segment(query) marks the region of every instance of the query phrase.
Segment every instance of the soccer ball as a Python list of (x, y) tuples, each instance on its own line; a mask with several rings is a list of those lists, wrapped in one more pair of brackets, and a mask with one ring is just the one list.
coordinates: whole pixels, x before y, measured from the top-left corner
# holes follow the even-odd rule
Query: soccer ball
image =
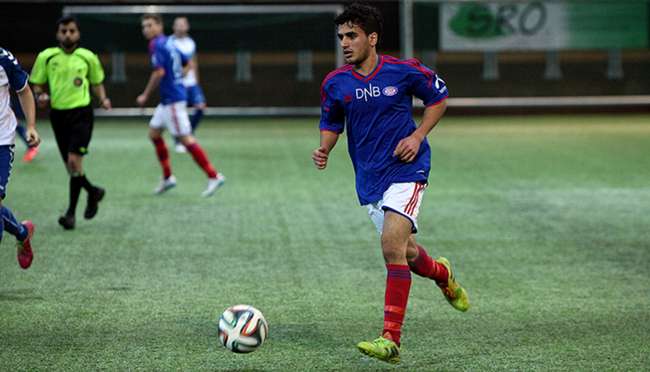
[(249, 305), (236, 305), (228, 308), (220, 315), (218, 326), (220, 342), (228, 349), (236, 353), (248, 353), (254, 351), (262, 345), (268, 334), (268, 325), (262, 313), (257, 309)]

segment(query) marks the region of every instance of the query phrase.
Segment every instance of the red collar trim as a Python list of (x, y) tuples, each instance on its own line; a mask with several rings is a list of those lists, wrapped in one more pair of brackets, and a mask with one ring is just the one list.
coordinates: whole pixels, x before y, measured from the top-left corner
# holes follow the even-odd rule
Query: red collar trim
[(384, 63), (384, 56), (380, 54), (379, 58), (379, 62), (377, 66), (375, 68), (368, 76), (364, 76), (360, 74), (353, 69), (351, 71), (354, 77), (358, 79), (366, 82), (374, 78), (381, 69)]

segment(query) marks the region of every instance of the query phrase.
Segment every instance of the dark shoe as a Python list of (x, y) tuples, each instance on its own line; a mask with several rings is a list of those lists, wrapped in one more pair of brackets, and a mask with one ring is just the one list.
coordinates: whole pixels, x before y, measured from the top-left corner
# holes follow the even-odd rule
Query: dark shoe
[(74, 229), (75, 225), (75, 217), (71, 215), (64, 215), (60, 217), (59, 216), (58, 223), (66, 230), (70, 230)]
[(87, 204), (84, 214), (84, 219), (91, 219), (97, 214), (98, 210), (98, 203), (104, 198), (105, 194), (105, 189), (99, 187), (95, 187), (92, 193), (88, 193), (88, 197)]

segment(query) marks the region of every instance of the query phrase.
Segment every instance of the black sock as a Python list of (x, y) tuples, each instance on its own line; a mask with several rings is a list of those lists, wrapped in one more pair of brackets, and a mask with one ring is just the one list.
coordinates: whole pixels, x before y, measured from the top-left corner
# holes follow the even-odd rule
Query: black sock
[(68, 210), (65, 215), (69, 215), (74, 216), (76, 211), (76, 208), (82, 186), (83, 181), (81, 180), (82, 176), (71, 176), (69, 183), (69, 191), (70, 197)]
[(80, 178), (81, 186), (82, 187), (88, 192), (90, 192), (94, 190), (94, 187), (88, 180), (85, 175), (78, 176)]

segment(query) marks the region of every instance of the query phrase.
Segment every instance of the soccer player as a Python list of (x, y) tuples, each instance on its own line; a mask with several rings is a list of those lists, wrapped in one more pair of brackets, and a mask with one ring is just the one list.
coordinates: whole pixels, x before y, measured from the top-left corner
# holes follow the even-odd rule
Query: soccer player
[(43, 108), (50, 104), (50, 121), (61, 156), (69, 176), (69, 205), (67, 211), (58, 219), (58, 223), (66, 230), (74, 229), (75, 225), (77, 204), (82, 187), (87, 193), (87, 203), (83, 218), (92, 219), (98, 213), (98, 205), (105, 195), (105, 189), (91, 184), (86, 175), (82, 166), (83, 157), (87, 154), (93, 128), (94, 117), (89, 88), (99, 100), (101, 107), (107, 110), (111, 110), (111, 101), (107, 96), (103, 85), (104, 71), (97, 55), (87, 49), (80, 47), (80, 30), (78, 21), (73, 16), (64, 16), (57, 21), (57, 38), (59, 46), (45, 49), (38, 55), (33, 67), (30, 82), (33, 84), (39, 106)]
[[(348, 133), (348, 148), (356, 176), (356, 188), (359, 202), (367, 207), (371, 219), (381, 236), (381, 247), (387, 270), (384, 305), (384, 324), (381, 336), (373, 341), (361, 342), (356, 346), (363, 353), (386, 362), (398, 363), (400, 359), (400, 339), (411, 283), (411, 272), (433, 280), (453, 307), (464, 312), (470, 307), (466, 292), (455, 280), (449, 261), (442, 257), (435, 260), (416, 241), (414, 234), (418, 232), (417, 217), (430, 170), (430, 149), (426, 136), (442, 117), (446, 109), (447, 87), (440, 77), (415, 59), (403, 60), (377, 53), (377, 45), (382, 34), (382, 16), (373, 6), (354, 3), (347, 7), (335, 20), (338, 37), (347, 64), (326, 76), (321, 87), (322, 105), (320, 127), (320, 146), (312, 152), (312, 158), (317, 169), (326, 169), (328, 156), (346, 126)], [(417, 127), (412, 117), (412, 96), (422, 99), (425, 105), (422, 121)]]
[[(189, 36), (188, 32), (190, 27), (187, 17), (178, 17), (174, 19), (173, 28), (173, 34), (170, 38), (174, 44), (189, 60), (183, 80), (183, 84), (187, 90), (187, 107), (194, 107), (194, 114), (190, 117), (191, 133), (194, 135), (196, 129), (204, 113), (206, 107), (206, 103), (204, 95), (199, 83), (199, 73), (198, 64), (196, 56), (196, 45), (193, 39)], [(182, 154), (188, 150), (179, 142), (178, 138), (175, 138), (175, 151)]]
[(31, 244), (31, 240), (34, 233), (34, 224), (28, 220), (18, 223), (10, 209), (3, 204), (6, 196), (6, 189), (11, 171), (14, 152), (14, 144), (17, 122), (16, 118), (10, 107), (10, 89), (16, 92), (26, 118), (26, 134), (28, 142), (31, 146), (37, 146), (40, 141), (35, 124), (35, 104), (33, 95), (28, 83), (28, 74), (23, 70), (14, 56), (7, 50), (0, 48), (0, 217), (0, 238), (5, 230), (17, 238), (17, 259), (21, 268), (26, 269), (30, 267), (33, 259), (33, 252)]
[(191, 128), (186, 108), (187, 92), (182, 83), (182, 66), (187, 64), (188, 60), (163, 33), (162, 17), (158, 14), (144, 14), (142, 18), (141, 26), (143, 35), (149, 42), (149, 48), (153, 70), (144, 91), (137, 97), (136, 101), (139, 106), (144, 106), (152, 92), (160, 85), (160, 102), (157, 106), (149, 124), (149, 135), (155, 147), (157, 155), (163, 171), (163, 177), (160, 183), (154, 190), (154, 194), (161, 194), (176, 186), (176, 179), (172, 174), (168, 151), (162, 135), (163, 130), (167, 128), (173, 136), (178, 138), (190, 153), (197, 164), (201, 167), (208, 177), (208, 185), (201, 195), (205, 197), (211, 196), (225, 181), (225, 177), (216, 171), (202, 148), (191, 133)]

